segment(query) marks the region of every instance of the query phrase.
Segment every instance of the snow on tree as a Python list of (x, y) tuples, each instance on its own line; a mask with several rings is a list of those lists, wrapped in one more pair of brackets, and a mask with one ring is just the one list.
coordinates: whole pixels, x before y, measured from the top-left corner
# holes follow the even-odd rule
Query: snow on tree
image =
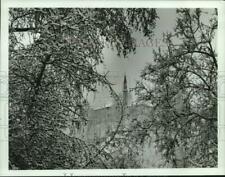
[(210, 11), (199, 9), (177, 9), (177, 23), (174, 33), (164, 34), (164, 43), (166, 47), (156, 50), (154, 56), (154, 63), (146, 66), (141, 74), (141, 79), (135, 88), (139, 101), (152, 105), (154, 110), (153, 115), (147, 120), (151, 126), (149, 127), (148, 131), (150, 135), (154, 133), (156, 137), (156, 144), (168, 162), (172, 163), (174, 167), (217, 167), (217, 100), (217, 55), (215, 47), (216, 40), (215, 36), (217, 28), (217, 11)]
[[(110, 87), (110, 84), (104, 75), (98, 73), (95, 67), (104, 61), (102, 51), (105, 42), (109, 44), (118, 51), (118, 55), (125, 56), (129, 53), (135, 51), (135, 42), (132, 36), (133, 30), (138, 30), (150, 38), (153, 33), (157, 17), (155, 9), (113, 9), (95, 8), (91, 9), (69, 8), (10, 8), (9, 13), (9, 106), (9, 154), (10, 168), (27, 169), (60, 169), (83, 168), (108, 168), (112, 163), (105, 161), (106, 157), (111, 160), (111, 156), (103, 151), (93, 158), (93, 154), (100, 151), (95, 147), (87, 144), (82, 140), (69, 137), (62, 133), (61, 129), (65, 127), (69, 126), (69, 122), (77, 123), (86, 121), (85, 109), (88, 104), (83, 92), (96, 92), (96, 84), (101, 84)], [(88, 166), (84, 166), (90, 161), (95, 162)]]

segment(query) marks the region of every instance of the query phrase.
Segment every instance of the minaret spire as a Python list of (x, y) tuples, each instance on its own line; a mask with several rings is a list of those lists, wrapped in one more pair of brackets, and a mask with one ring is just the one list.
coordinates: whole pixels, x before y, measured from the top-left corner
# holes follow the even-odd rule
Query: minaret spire
[(127, 81), (126, 74), (124, 74), (123, 88), (123, 102), (124, 106), (127, 106), (128, 102), (128, 94)]

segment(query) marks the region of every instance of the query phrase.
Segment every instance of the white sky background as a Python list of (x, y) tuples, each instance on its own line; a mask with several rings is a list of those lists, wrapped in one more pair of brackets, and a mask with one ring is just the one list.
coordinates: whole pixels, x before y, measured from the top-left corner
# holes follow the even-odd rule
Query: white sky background
[[(136, 81), (140, 79), (140, 73), (146, 65), (148, 63), (153, 63), (153, 49), (157, 49), (162, 43), (162, 33), (171, 32), (175, 26), (176, 22), (176, 9), (165, 9), (157, 9), (157, 13), (159, 17), (157, 21), (152, 42), (147, 38), (144, 37), (141, 33), (137, 32), (134, 35), (137, 42), (136, 54), (130, 53), (127, 58), (119, 57), (117, 55), (117, 50), (114, 51), (110, 48), (105, 47), (103, 52), (104, 60), (104, 66), (99, 66), (99, 71), (105, 72), (110, 71), (108, 78), (111, 83), (115, 84), (113, 87), (118, 94), (122, 92), (124, 75), (125, 73), (127, 77), (128, 88), (134, 88)], [(94, 94), (89, 94), (89, 102), (91, 107), (95, 109), (103, 106), (112, 104), (113, 101), (107, 89), (99, 86), (98, 88), (98, 92)], [(133, 102), (134, 101), (135, 95), (132, 93)]]

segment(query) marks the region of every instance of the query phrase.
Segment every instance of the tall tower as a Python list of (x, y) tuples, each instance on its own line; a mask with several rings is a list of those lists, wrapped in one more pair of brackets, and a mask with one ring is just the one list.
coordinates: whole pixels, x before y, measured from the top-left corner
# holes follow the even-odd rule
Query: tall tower
[(127, 81), (126, 75), (124, 75), (123, 88), (123, 102), (124, 106), (127, 106), (128, 104), (128, 94)]

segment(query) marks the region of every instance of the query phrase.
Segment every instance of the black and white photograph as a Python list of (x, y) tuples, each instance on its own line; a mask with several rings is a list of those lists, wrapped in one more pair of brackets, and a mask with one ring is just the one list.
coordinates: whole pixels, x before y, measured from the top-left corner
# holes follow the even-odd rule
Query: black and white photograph
[(218, 8), (193, 8), (117, 7), (74, 7), (8, 7), (8, 137), (8, 171), (37, 170), (138, 169), (173, 169), (218, 168), (218, 134), (219, 130), (218, 125), (218, 76)]

